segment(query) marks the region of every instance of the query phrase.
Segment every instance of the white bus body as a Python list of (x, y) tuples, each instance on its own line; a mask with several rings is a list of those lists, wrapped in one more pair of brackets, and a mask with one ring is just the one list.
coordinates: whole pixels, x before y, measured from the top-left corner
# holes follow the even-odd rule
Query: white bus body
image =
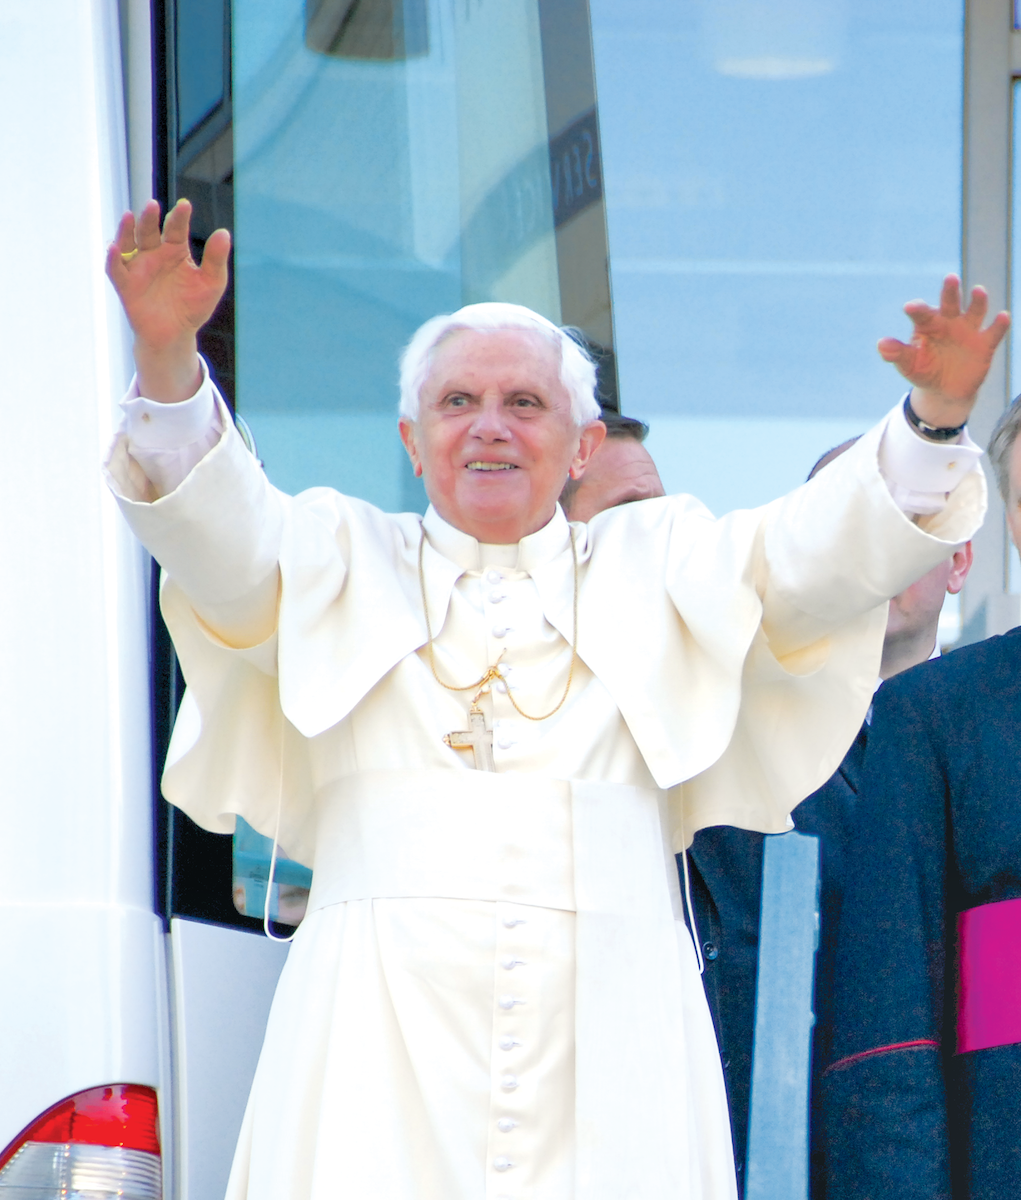
[(148, 557), (129, 534), (101, 477), (100, 463), (117, 422), (116, 400), (130, 379), (130, 334), (103, 272), (104, 251), (121, 213), (151, 192), (151, 62), (148, 3), (140, 0), (54, 0), (52, 4), (7, 3), (0, 14), (0, 153), (5, 168), (0, 204), (6, 244), (0, 289), (4, 433), (0, 448), (2, 602), (0, 636), (0, 914), (4, 930), (0, 1025), (0, 1150), (50, 1106), (85, 1089), (117, 1083), (146, 1084), (158, 1093), (165, 1197), (220, 1200), (271, 998), (286, 949), (246, 932), (175, 919), (168, 931), (154, 906)]

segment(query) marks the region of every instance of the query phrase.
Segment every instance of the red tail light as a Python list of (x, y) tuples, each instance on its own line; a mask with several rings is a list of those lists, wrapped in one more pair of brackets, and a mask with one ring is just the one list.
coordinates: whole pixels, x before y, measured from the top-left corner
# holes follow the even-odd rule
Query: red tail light
[(68, 1187), (77, 1192), (73, 1182), (80, 1175), (88, 1190), (98, 1196), (131, 1196), (143, 1200), (160, 1197), (160, 1152), (157, 1096), (152, 1088), (131, 1084), (116, 1084), (83, 1091), (57, 1103), (32, 1122), (0, 1154), (0, 1200), (11, 1189), (20, 1194), (28, 1186), (41, 1198), (66, 1194)]

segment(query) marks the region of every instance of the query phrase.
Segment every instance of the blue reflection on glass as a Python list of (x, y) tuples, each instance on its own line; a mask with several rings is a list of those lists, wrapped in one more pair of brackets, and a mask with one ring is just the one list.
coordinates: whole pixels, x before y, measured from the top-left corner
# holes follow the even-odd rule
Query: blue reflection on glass
[(178, 119), (178, 139), (181, 143), (223, 99), (225, 82), (224, 71), (224, 0), (178, 0), (176, 7), (176, 43)]
[[(452, 101), (450, 70), (439, 51), (428, 61), (362, 61), (334, 58), (309, 50), (304, 39), (304, 7), (299, 0), (252, 0), (236, 6), (234, 22), (235, 184), (238, 298), (237, 319), (239, 404), (253, 428), (271, 480), (288, 492), (325, 484), (389, 510), (424, 509), (424, 491), (413, 476), (396, 434), (397, 356), (421, 321), (460, 305), (461, 283), (457, 237), (457, 173), (450, 172), (443, 196), (444, 136), (454, 136), (457, 119), (442, 120)], [(435, 121), (431, 137), (413, 153), (408, 129)], [(436, 233), (444, 215), (428, 208), (444, 208), (454, 213), (452, 229)]]
[(651, 422), (650, 446), (669, 489), (697, 492), (715, 511), (766, 501), (802, 480), (819, 452), (872, 423), (895, 403), (900, 379), (875, 353), (877, 337), (908, 332), (901, 304), (916, 296), (935, 299), (944, 273), (959, 269), (963, 12), (961, 0), (757, 0), (632, 0), (591, 0), (622, 408)]

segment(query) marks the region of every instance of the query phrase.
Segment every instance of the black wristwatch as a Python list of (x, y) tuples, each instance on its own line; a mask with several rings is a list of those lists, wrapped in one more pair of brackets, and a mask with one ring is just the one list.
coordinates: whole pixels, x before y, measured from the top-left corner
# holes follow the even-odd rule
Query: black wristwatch
[(926, 439), (935, 442), (949, 442), (959, 436), (965, 429), (965, 423), (955, 427), (934, 427), (922, 421), (915, 412), (910, 403), (911, 392), (905, 396), (903, 407), (905, 416), (909, 423)]

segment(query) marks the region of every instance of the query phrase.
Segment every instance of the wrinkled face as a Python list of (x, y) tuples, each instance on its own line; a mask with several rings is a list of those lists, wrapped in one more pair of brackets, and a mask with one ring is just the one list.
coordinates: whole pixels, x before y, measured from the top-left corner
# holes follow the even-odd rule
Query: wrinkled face
[(606, 438), (590, 459), (570, 501), (568, 515), (571, 520), (586, 522), (603, 510), (630, 502), (664, 496), (665, 492), (656, 467), (649, 453), (638, 440), (629, 436)]
[(464, 330), (452, 334), (434, 351), (430, 372), (421, 393), (417, 420), (400, 419), (400, 433), (417, 474), (422, 476), (430, 502), (448, 523), (487, 543), (513, 543), (543, 527), (553, 515), (558, 496), (570, 473), (577, 478), (606, 431), (598, 420), (580, 429), (573, 421), (568, 393), (559, 379), (559, 351), (539, 333), (512, 329), (487, 332)]

